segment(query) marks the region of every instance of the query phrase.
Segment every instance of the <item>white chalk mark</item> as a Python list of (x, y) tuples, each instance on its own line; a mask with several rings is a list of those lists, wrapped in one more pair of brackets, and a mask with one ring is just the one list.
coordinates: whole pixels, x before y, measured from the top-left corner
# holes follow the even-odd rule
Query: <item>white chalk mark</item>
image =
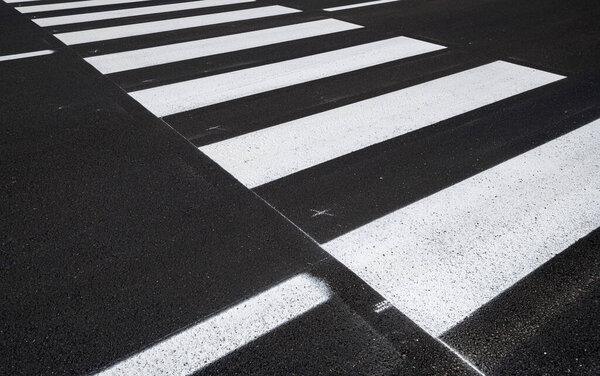
[(331, 292), (325, 283), (307, 274), (300, 274), (232, 307), (116, 364), (96, 375), (102, 376), (115, 375), (188, 375), (201, 369), (211, 363), (307, 312), (328, 300)]
[(59, 16), (33, 19), (32, 21), (40, 26), (44, 27), (84, 22), (88, 22), (101, 20), (114, 19), (135, 16), (155, 14), (195, 9), (254, 2), (256, 0), (200, 0), (180, 3), (159, 5), (107, 11), (86, 13), (73, 15)]
[(388, 309), (393, 307), (389, 301), (385, 300), (378, 303), (373, 307), (373, 311), (378, 314)]
[(299, 10), (281, 6), (267, 6), (262, 7), (226, 12), (155, 21), (93, 29), (55, 34), (57, 38), (67, 45), (79, 44), (134, 36), (150, 34), (183, 29), (198, 27), (217, 24), (282, 15), (300, 12)]
[(376, 5), (393, 2), (399, 1), (401, 0), (375, 0), (377, 1), (372, 1), (368, 2), (351, 4), (347, 5), (329, 8), (323, 9), (326, 11), (330, 11), (330, 12), (349, 9), (363, 7)]
[(326, 250), (358, 275), (402, 312), (434, 336), (439, 336), (486, 303), (600, 225), (600, 120), (583, 127), (370, 223), (322, 245)]
[(404, 37), (398, 37), (375, 42), (266, 65), (172, 84), (138, 91), (129, 94), (157, 116), (164, 116), (280, 88), (347, 72), (441, 49), (445, 47)]
[(42, 50), (38, 51), (35, 51), (31, 52), (23, 53), (8, 55), (4, 55), (0, 56), (0, 62), (2, 61), (6, 61), (29, 58), (51, 54), (52, 54), (56, 51), (53, 50)]
[(324, 215), (333, 217), (334, 216), (331, 212), (330, 214), (330, 209), (321, 210), (311, 209), (310, 209), (314, 214), (310, 217), (315, 217)]
[[(116, 5), (134, 3), (149, 1), (150, 0), (87, 0), (85, 1), (80, 1), (57, 3), (35, 5), (31, 5), (20, 7), (16, 7), (15, 9), (24, 14), (29, 13), (51, 11), (58, 10), (73, 9), (96, 6), (112, 5)], [(4, 0), (9, 3), (20, 3), (24, 1), (9, 0), (9, 1)]]
[[(558, 80), (564, 77), (505, 62), (495, 62), (489, 64), (390, 93), (229, 139), (201, 147), (200, 150), (206, 154), (248, 187), (252, 188), (330, 160), (475, 109)], [(156, 97), (156, 101), (177, 93), (166, 92)]]
[(110, 54), (91, 57), (84, 59), (101, 72), (105, 74), (163, 64), (241, 50), (278, 43), (355, 29), (363, 27), (349, 23), (332, 19), (315, 21), (254, 31), (206, 39), (148, 48)]

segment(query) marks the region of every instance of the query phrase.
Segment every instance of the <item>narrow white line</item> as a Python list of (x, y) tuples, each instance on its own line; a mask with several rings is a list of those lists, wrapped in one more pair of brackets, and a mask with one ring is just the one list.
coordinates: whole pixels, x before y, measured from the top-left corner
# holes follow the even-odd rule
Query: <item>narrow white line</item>
[(71, 15), (33, 19), (32, 21), (43, 27), (101, 20), (122, 18), (126, 17), (164, 13), (186, 10), (237, 4), (252, 2), (256, 0), (202, 0), (198, 1), (142, 7), (126, 9)]
[(208, 77), (152, 88), (130, 93), (130, 95), (159, 117), (201, 107), (305, 82), (352, 71), (379, 64), (437, 50), (444, 47), (404, 37), (398, 37), (314, 55)]
[[(252, 188), (355, 151), (461, 114), (560, 79), (560, 76), (504, 62), (496, 62), (369, 99), (205, 146), (200, 149), (248, 187)], [(155, 98), (159, 101), (177, 93), (168, 91)], [(199, 87), (199, 95), (206, 95)], [(148, 100), (141, 103), (148, 104)]]
[(581, 238), (600, 226), (600, 121), (596, 121), (570, 133), (359, 228), (323, 245), (326, 250), (357, 274), (401, 311), (434, 336), (439, 336), (499, 294)]
[(373, 1), (362, 3), (352, 4), (348, 5), (329, 8), (323, 9), (326, 11), (330, 11), (330, 12), (348, 9), (363, 7), (393, 2), (399, 1), (401, 0), (375, 0), (377, 1)]
[[(18, 7), (14, 8), (23, 14), (28, 13), (41, 12), (57, 10), (73, 9), (96, 6), (111, 5), (116, 5), (134, 3), (146, 1), (150, 0), (87, 0), (85, 1), (80, 1), (60, 3), (46, 4), (34, 5), (28, 6)], [(17, 1), (11, 0), (6, 2), (15, 3), (20, 3), (24, 1)]]
[(314, 308), (328, 300), (331, 292), (325, 283), (307, 274), (300, 274), (281, 283), (177, 334), (97, 374), (101, 376), (116, 375), (186, 375), (194, 373), (211, 363)]
[(244, 20), (275, 16), (300, 12), (299, 10), (281, 6), (268, 6), (264, 7), (234, 11), (172, 19), (134, 24), (71, 32), (56, 34), (54, 35), (63, 42), (68, 45), (92, 42), (112, 39), (135, 36), (190, 28)]
[(278, 43), (355, 29), (363, 27), (358, 25), (332, 19), (321, 20), (231, 35), (168, 45), (91, 57), (84, 59), (101, 72), (105, 74), (191, 59)]
[(471, 362), (465, 357), (441, 339), (437, 338), (437, 341), (440, 343), (460, 359), (477, 373), (481, 376), (486, 376), (478, 367)]
[(37, 51), (24, 53), (0, 56), (0, 61), (7, 61), (21, 59), (40, 56), (51, 54), (55, 52), (54, 50), (39, 50), (41, 51)]

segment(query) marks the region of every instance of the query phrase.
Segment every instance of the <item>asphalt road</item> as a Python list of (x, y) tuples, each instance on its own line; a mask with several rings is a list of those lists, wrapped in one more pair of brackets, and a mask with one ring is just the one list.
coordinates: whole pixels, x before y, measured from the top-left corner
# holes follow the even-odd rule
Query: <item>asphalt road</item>
[(590, 1), (442, 0), (365, 1), (349, 0), (90, 0), (80, 1), (31, 1), (0, 3), (0, 137), (1, 215), (0, 375), (530, 375), (600, 375), (600, 23), (600, 5)]

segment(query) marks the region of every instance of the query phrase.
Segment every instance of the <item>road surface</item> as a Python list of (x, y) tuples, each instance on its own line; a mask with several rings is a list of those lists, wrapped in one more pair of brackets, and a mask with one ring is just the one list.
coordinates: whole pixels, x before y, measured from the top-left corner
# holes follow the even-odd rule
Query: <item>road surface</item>
[(0, 117), (2, 121), (2, 302), (0, 334), (0, 374), (177, 375), (600, 375), (600, 11), (600, 6), (588, 1), (444, 0), (165, 0), (4, 0), (0, 5)]

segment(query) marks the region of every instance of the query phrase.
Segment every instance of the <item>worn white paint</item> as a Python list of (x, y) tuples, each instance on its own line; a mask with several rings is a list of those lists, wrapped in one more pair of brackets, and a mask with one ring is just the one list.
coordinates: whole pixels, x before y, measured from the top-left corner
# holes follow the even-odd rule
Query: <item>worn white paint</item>
[(0, 62), (5, 61), (15, 60), (34, 57), (46, 55), (51, 54), (55, 52), (54, 50), (38, 50), (40, 51), (35, 51), (31, 52), (15, 54), (7, 55), (0, 55)]
[[(559, 80), (561, 76), (505, 62), (496, 62), (390, 93), (243, 135), (199, 148), (244, 184), (251, 188), (381, 142), (535, 88)], [(166, 93), (157, 97), (156, 101), (174, 94)]]
[[(86, 7), (110, 5), (117, 5), (150, 1), (151, 0), (88, 0), (84, 1), (79, 1), (59, 3), (32, 5), (14, 8), (23, 13), (29, 13), (50, 11), (82, 8)], [(20, 0), (4, 0), (8, 3), (20, 3), (25, 2)]]
[(384, 40), (271, 64), (236, 71), (142, 90), (130, 93), (131, 96), (137, 100), (157, 116), (164, 116), (180, 112), (297, 84), (352, 71), (444, 48), (437, 45), (404, 37), (397, 37)]
[(70, 45), (149, 34), (183, 29), (244, 20), (275, 16), (300, 12), (299, 10), (281, 6), (268, 6), (256, 8), (211, 14), (209, 14), (156, 21), (86, 30), (54, 34), (55, 36), (65, 44)]
[(401, 311), (434, 336), (439, 336), (487, 302), (600, 225), (600, 121), (596, 121), (581, 128), (359, 228), (322, 245), (326, 250), (357, 274)]
[(326, 11), (330, 11), (330, 12), (349, 9), (377, 5), (387, 3), (401, 1), (399, 0), (375, 0), (377, 1), (372, 1), (368, 2), (351, 4), (347, 5), (329, 8), (323, 9)]
[(206, 39), (135, 50), (97, 56), (84, 59), (101, 72), (105, 74), (186, 60), (273, 44), (355, 29), (361, 26), (333, 19), (325, 19), (316, 21), (284, 26), (224, 36)]
[(187, 375), (195, 372), (226, 355), (327, 301), (331, 292), (325, 283), (307, 274), (300, 274), (205, 320), (157, 344), (120, 362), (97, 374), (101, 376), (125, 375)]
[(124, 9), (99, 12), (94, 12), (81, 14), (32, 19), (32, 21), (40, 26), (44, 27), (84, 22), (88, 22), (101, 20), (114, 19), (135, 16), (155, 14), (212, 7), (252, 2), (256, 0), (201, 0), (195, 1), (171, 4), (167, 4), (152, 6)]

